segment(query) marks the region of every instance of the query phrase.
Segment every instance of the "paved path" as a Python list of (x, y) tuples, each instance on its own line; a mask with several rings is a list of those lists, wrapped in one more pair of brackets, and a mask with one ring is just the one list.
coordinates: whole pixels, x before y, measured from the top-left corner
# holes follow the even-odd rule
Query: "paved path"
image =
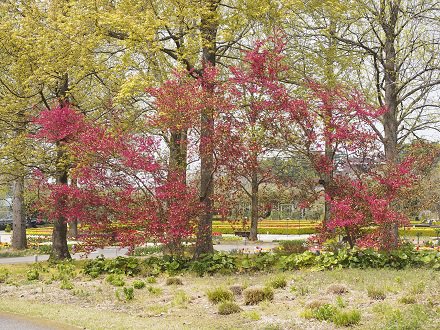
[[(109, 248), (99, 249), (91, 253), (85, 257), (84, 255), (79, 253), (75, 254), (71, 254), (73, 259), (95, 259), (97, 256), (104, 255), (105, 258), (114, 258), (120, 256), (126, 255), (128, 249), (124, 248), (119, 248), (107, 247)], [(49, 255), (39, 255), (37, 256), (32, 256), (0, 258), (0, 264), (7, 264), (28, 263), (32, 263), (36, 261), (45, 261), (49, 259)]]
[[(224, 241), (220, 244), (214, 245), (215, 251), (228, 252), (238, 250), (248, 253), (253, 253), (260, 249), (263, 251), (268, 251), (279, 244), (273, 241), (288, 240), (296, 240), (300, 239), (305, 240), (311, 235), (270, 235), (263, 234), (259, 235), (258, 234), (259, 242), (254, 243), (244, 239), (235, 241)], [(114, 258), (118, 256), (126, 255), (129, 249), (125, 248), (108, 247), (103, 249), (99, 249), (86, 256), (82, 254), (72, 254), (72, 259), (94, 259), (98, 256), (102, 255), (106, 258)], [(32, 263), (38, 261), (46, 261), (50, 257), (47, 255), (39, 255), (37, 256), (33, 256), (0, 258), (0, 264)], [(0, 241), (3, 242), (8, 241), (11, 235), (0, 233)], [(224, 235), (232, 237), (234, 235)]]
[(78, 328), (61, 324), (46, 320), (32, 317), (33, 318), (28, 318), (24, 316), (0, 312), (0, 329), (5, 330), (59, 330), (64, 329), (68, 330), (75, 329), (80, 329)]

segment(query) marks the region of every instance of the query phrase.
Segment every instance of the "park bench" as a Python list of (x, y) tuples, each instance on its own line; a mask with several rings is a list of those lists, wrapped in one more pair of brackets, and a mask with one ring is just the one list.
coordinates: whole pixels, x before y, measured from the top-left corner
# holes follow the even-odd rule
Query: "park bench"
[(234, 234), (235, 236), (244, 237), (248, 238), (249, 240), (250, 232), (251, 231), (235, 231)]

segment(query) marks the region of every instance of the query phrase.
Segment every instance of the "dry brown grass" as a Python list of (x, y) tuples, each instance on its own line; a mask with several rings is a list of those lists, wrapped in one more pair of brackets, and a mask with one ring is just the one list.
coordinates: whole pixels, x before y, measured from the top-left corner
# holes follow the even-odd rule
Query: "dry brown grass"
[[(343, 310), (360, 310), (362, 315), (360, 324), (352, 329), (440, 329), (440, 307), (438, 303), (440, 295), (440, 277), (438, 272), (420, 269), (398, 271), (390, 270), (340, 270), (319, 272), (307, 271), (299, 271), (281, 274), (265, 274), (261, 273), (226, 276), (217, 275), (202, 278), (186, 274), (181, 276), (184, 286), (166, 286), (167, 276), (160, 276), (156, 283), (150, 283), (143, 289), (135, 290), (133, 301), (125, 301), (121, 288), (113, 286), (105, 281), (105, 275), (93, 280), (77, 271), (71, 280), (73, 290), (61, 290), (60, 285), (61, 281), (56, 279), (56, 271), (42, 263), (39, 281), (30, 281), (26, 280), (26, 272), (30, 266), (22, 265), (0, 266), (7, 269), (9, 274), (6, 283), (0, 283), (0, 310), (49, 319), (67, 324), (89, 329), (259, 329), (263, 329), (275, 324), (281, 329), (335, 329), (333, 324), (302, 317), (303, 310), (327, 304), (337, 305), (337, 300), (342, 298), (346, 307), (339, 307)], [(214, 287), (222, 285), (227, 288), (237, 285), (242, 288), (248, 286), (262, 286), (278, 275), (290, 277), (296, 288), (307, 286), (307, 291), (292, 290), (288, 287), (283, 289), (277, 289), (273, 301), (264, 301), (256, 305), (246, 305), (244, 296), (235, 295), (235, 302), (243, 311), (227, 315), (219, 315), (217, 306), (210, 303), (205, 293)], [(386, 293), (386, 301), (375, 300), (367, 298), (367, 290), (373, 286), (382, 288)], [(417, 287), (417, 298), (415, 303), (407, 304), (402, 298), (412, 294)], [(142, 277), (131, 277), (125, 276), (126, 286), (132, 286), (135, 280), (146, 280)], [(351, 288), (347, 293), (342, 288)], [(341, 290), (345, 292), (343, 296), (339, 296)], [(338, 289), (332, 290), (337, 283)], [(120, 294), (119, 300), (117, 295), (118, 289)]]

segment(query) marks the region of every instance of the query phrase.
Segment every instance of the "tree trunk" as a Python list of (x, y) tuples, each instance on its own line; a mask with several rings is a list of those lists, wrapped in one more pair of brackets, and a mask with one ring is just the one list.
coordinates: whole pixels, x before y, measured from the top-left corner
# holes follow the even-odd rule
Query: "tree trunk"
[[(396, 37), (395, 33), (399, 9), (398, 3), (394, 1), (383, 1), (381, 4), (382, 27), (385, 33), (384, 56), (384, 68), (385, 72), (384, 79), (385, 92), (384, 103), (388, 110), (383, 116), (384, 136), (384, 147), (386, 160), (388, 164), (392, 165), (396, 164), (398, 156), (398, 143), (397, 139), (398, 129), (397, 111), (398, 99), (397, 84), (396, 51), (395, 47)], [(391, 230), (392, 231), (390, 239), (392, 240), (394, 246), (397, 247), (398, 243), (398, 226), (396, 223)]]
[[(324, 70), (326, 86), (330, 89), (334, 89), (337, 84), (335, 70), (335, 62), (337, 55), (336, 40), (334, 36), (334, 32), (336, 29), (335, 19), (330, 15), (329, 29), (331, 32), (327, 39), (328, 44), (325, 53), (325, 66)], [(333, 197), (331, 189), (333, 178), (333, 173), (331, 172), (322, 176), (325, 197), (324, 204), (324, 214), (323, 225), (326, 226), (330, 219), (331, 215), (331, 201)], [(333, 152), (333, 147), (330, 142), (326, 139), (324, 153), (327, 160), (333, 164), (334, 153)], [(330, 110), (324, 119), (326, 127), (332, 121), (332, 110)]]
[[(49, 260), (52, 261), (58, 261), (71, 258), (68, 248), (67, 241), (67, 224), (66, 219), (62, 216), (60, 216), (54, 220), (52, 238), (52, 251)], [(61, 143), (57, 143), (56, 147), (57, 151), (56, 164), (56, 184), (61, 185), (68, 185), (68, 174), (65, 156), (65, 152)], [(59, 102), (61, 106), (65, 105), (67, 103), (68, 81), (67, 72), (59, 82), (59, 86), (56, 92), (57, 97), (59, 98)], [(60, 210), (66, 208), (66, 203), (65, 196), (61, 196), (57, 203), (56, 207)]]
[(251, 221), (250, 234), (249, 238), (251, 241), (255, 241), (258, 239), (257, 234), (258, 234), (259, 202), (259, 197), (258, 195), (259, 191), (259, 187), (258, 178), (256, 173), (252, 173), (251, 188)]
[(70, 222), (69, 223), (69, 231), (68, 236), (71, 238), (76, 240), (78, 237), (78, 221), (79, 220), (75, 219)]
[[(213, 151), (214, 151), (212, 138), (214, 130), (214, 109), (208, 108), (204, 108), (201, 113), (200, 140), (200, 157), (201, 161), (200, 176), (200, 201), (203, 206), (203, 213), (199, 219), (195, 253), (194, 258), (199, 258), (202, 254), (213, 253), (212, 231), (213, 205), (212, 197), (214, 192), (213, 180), (214, 170), (214, 158)], [(202, 54), (202, 64), (204, 69), (208, 66), (215, 66), (216, 62), (216, 40), (218, 25), (218, 21), (216, 18), (216, 12), (219, 0), (209, 0), (207, 4), (207, 10), (202, 15), (201, 20)], [(204, 87), (209, 92), (213, 92), (214, 86), (210, 85)]]
[[(49, 260), (52, 261), (57, 261), (71, 258), (70, 254), (68, 250), (67, 239), (67, 224), (66, 220), (63, 216), (59, 216), (58, 218), (54, 220), (53, 226), (52, 241), (52, 251)], [(58, 166), (56, 181), (57, 185), (68, 185), (68, 174), (65, 168), (63, 163), (64, 159), (64, 152), (59, 144), (57, 147), (57, 168)], [(61, 196), (57, 202), (56, 207), (59, 209), (63, 209), (66, 207), (66, 203), (65, 196)]]
[[(168, 181), (178, 180), (186, 187), (187, 154), (187, 130), (182, 130), (180, 131), (170, 133), (169, 144), (169, 148), (170, 152), (168, 164)], [(182, 241), (179, 237), (170, 242), (166, 245), (165, 250), (168, 254), (179, 256), (183, 255), (184, 251), (182, 244)], [(166, 221), (170, 222), (172, 220), (166, 215)], [(169, 208), (169, 204), (165, 207)]]
[[(69, 231), (68, 236), (76, 240), (78, 237), (78, 219), (75, 219), (70, 222), (69, 223)], [(75, 186), (77, 185), (77, 181), (76, 179), (72, 179), (71, 185)]]
[[(323, 223), (324, 227), (329, 221), (331, 216), (331, 201), (333, 197), (333, 193), (331, 190), (333, 178), (333, 173), (327, 173), (329, 174), (324, 173), (322, 176), (323, 185), (325, 197), (324, 204), (324, 216)], [(333, 162), (333, 153), (332, 146), (326, 140), (325, 147), (325, 156), (332, 164)]]
[(14, 180), (13, 187), (13, 222), (12, 245), (12, 249), (26, 249), (27, 245), (26, 236), (26, 219), (24, 209), (24, 199), (23, 195), (24, 187), (24, 177), (19, 177)]
[(168, 178), (169, 180), (173, 179), (172, 175), (176, 175), (179, 177), (177, 179), (186, 185), (187, 154), (187, 130), (182, 130), (177, 132), (171, 132), (169, 141), (169, 145), (170, 153), (168, 167)]

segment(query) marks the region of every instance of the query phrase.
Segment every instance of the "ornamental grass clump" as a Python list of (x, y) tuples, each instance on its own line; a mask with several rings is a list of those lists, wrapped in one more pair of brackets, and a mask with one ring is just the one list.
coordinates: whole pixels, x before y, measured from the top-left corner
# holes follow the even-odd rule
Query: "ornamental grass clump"
[(210, 290), (208, 291), (207, 292), (207, 296), (209, 301), (214, 304), (218, 304), (218, 303), (227, 301), (231, 301), (234, 299), (234, 295), (232, 291), (221, 287)]
[(367, 291), (368, 297), (374, 300), (383, 300), (386, 298), (386, 294), (384, 290), (382, 289), (371, 287), (367, 289)]
[(246, 305), (256, 305), (263, 301), (272, 301), (274, 297), (274, 294), (272, 289), (267, 287), (263, 288), (253, 287), (255, 288), (250, 288), (246, 289), (243, 293), (244, 297), (244, 301)]
[(332, 320), (333, 323), (338, 326), (350, 326), (359, 324), (359, 323), (361, 319), (361, 312), (355, 309), (354, 310), (342, 311), (339, 310), (333, 315)]
[(133, 287), (136, 289), (143, 289), (145, 286), (146, 285), (145, 282), (144, 282), (140, 280), (135, 280), (133, 283)]
[(229, 290), (236, 296), (241, 296), (244, 289), (243, 286), (239, 285), (233, 285), (229, 287)]
[(124, 281), (122, 276), (117, 274), (110, 274), (106, 279), (107, 282), (114, 286), (122, 287), (125, 285), (125, 281)]
[(166, 281), (166, 285), (183, 285), (183, 283), (181, 279), (176, 277), (168, 277)]
[(266, 284), (267, 287), (270, 287), (274, 289), (285, 288), (287, 285), (287, 281), (285, 277), (286, 276), (279, 275), (269, 280)]
[(236, 303), (228, 301), (227, 301), (220, 303), (218, 306), (218, 313), (221, 315), (228, 315), (240, 312), (242, 310)]
[(345, 285), (341, 284), (331, 284), (327, 289), (327, 293), (335, 294), (337, 295), (341, 295), (349, 292), (348, 288)]

